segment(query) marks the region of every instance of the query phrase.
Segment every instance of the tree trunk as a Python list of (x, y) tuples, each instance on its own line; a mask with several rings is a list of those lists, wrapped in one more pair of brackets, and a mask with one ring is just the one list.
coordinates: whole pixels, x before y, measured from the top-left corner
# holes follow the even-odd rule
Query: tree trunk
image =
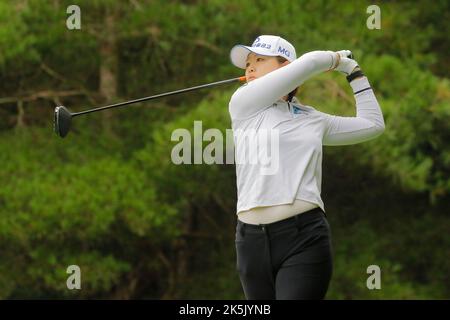
[[(105, 18), (104, 23), (103, 35), (100, 40), (100, 93), (106, 103), (112, 103), (117, 96), (117, 64), (118, 60), (117, 47), (117, 40), (115, 26), (115, 16), (114, 12), (108, 11)], [(101, 112), (102, 116), (102, 128), (107, 135), (114, 136), (113, 127), (113, 110), (105, 110)]]
[(21, 128), (25, 127), (24, 119), (24, 115), (23, 102), (24, 101), (21, 100), (17, 101), (17, 105), (18, 113), (16, 126), (17, 128)]
[[(190, 254), (190, 249), (187, 237), (181, 236), (177, 241), (175, 247), (177, 253), (176, 264), (177, 262), (176, 269), (176, 283), (185, 282), (188, 275), (188, 271)], [(187, 210), (185, 219), (184, 220), (184, 224), (182, 227), (182, 234), (190, 234), (193, 229), (193, 217), (194, 215), (192, 206), (190, 206), (189, 210)], [(175, 294), (179, 294), (176, 291)], [(177, 299), (176, 295), (174, 298)]]

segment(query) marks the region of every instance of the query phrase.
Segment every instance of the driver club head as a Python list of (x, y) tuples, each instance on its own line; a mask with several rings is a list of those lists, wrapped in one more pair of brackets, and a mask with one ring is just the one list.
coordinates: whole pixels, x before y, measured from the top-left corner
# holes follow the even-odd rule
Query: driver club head
[(70, 111), (66, 108), (63, 106), (59, 106), (55, 108), (54, 119), (54, 130), (56, 134), (63, 138), (65, 137), (70, 129), (72, 115)]

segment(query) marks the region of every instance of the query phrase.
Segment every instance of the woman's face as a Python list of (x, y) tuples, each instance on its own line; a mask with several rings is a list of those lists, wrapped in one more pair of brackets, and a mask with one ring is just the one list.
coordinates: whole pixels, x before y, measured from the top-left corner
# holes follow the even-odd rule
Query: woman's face
[(246, 69), (245, 74), (248, 82), (263, 76), (266, 74), (271, 72), (279, 68), (284, 66), (290, 62), (286, 61), (282, 63), (279, 63), (276, 57), (259, 55), (251, 52), (248, 56), (246, 62)]

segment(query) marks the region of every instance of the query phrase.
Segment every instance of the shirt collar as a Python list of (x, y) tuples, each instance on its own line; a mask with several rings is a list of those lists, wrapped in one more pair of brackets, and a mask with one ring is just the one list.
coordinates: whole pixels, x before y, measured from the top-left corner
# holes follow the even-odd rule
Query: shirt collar
[[(298, 99), (294, 96), (292, 99), (291, 103), (290, 101), (291, 104), (302, 105)], [(281, 102), (286, 103), (288, 102), (280, 98), (277, 102)]]

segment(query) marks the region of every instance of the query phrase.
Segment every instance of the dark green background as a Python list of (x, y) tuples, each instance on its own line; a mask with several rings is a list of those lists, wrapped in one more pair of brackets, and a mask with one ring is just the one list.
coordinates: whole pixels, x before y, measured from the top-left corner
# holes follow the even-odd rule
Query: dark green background
[[(236, 194), (234, 165), (174, 165), (170, 159), (172, 130), (182, 127), (192, 131), (194, 119), (203, 121), (203, 129), (218, 128), (223, 132), (231, 126), (228, 111), (228, 100), (239, 85), (227, 85), (76, 118), (71, 133), (63, 140), (52, 132), (53, 108), (60, 103), (75, 111), (243, 75), (229, 60), (229, 50), (237, 43), (250, 44), (260, 34), (282, 35), (296, 46), (298, 56), (311, 50), (352, 50), (374, 89), (385, 116), (386, 130), (379, 138), (362, 144), (340, 147), (324, 147), (322, 195), (332, 230), (335, 268), (327, 299), (450, 299), (449, 141), (450, 133), (449, 34), (449, 1), (254, 1), (230, 0), (200, 1), (0, 0), (0, 298), (244, 299), (235, 267), (234, 239)], [(331, 72), (319, 75), (302, 86), (297, 98), (325, 113), (352, 116), (356, 115), (351, 89), (342, 74)], [(74, 264), (81, 266), (82, 290), (66, 289), (67, 266)], [(371, 264), (381, 266), (382, 290), (367, 290), (367, 267)], [(67, 7), (73, 3), (81, 7), (81, 30), (66, 29)], [(378, 4), (381, 10), (381, 30), (369, 30), (366, 25), (368, 5)]]

